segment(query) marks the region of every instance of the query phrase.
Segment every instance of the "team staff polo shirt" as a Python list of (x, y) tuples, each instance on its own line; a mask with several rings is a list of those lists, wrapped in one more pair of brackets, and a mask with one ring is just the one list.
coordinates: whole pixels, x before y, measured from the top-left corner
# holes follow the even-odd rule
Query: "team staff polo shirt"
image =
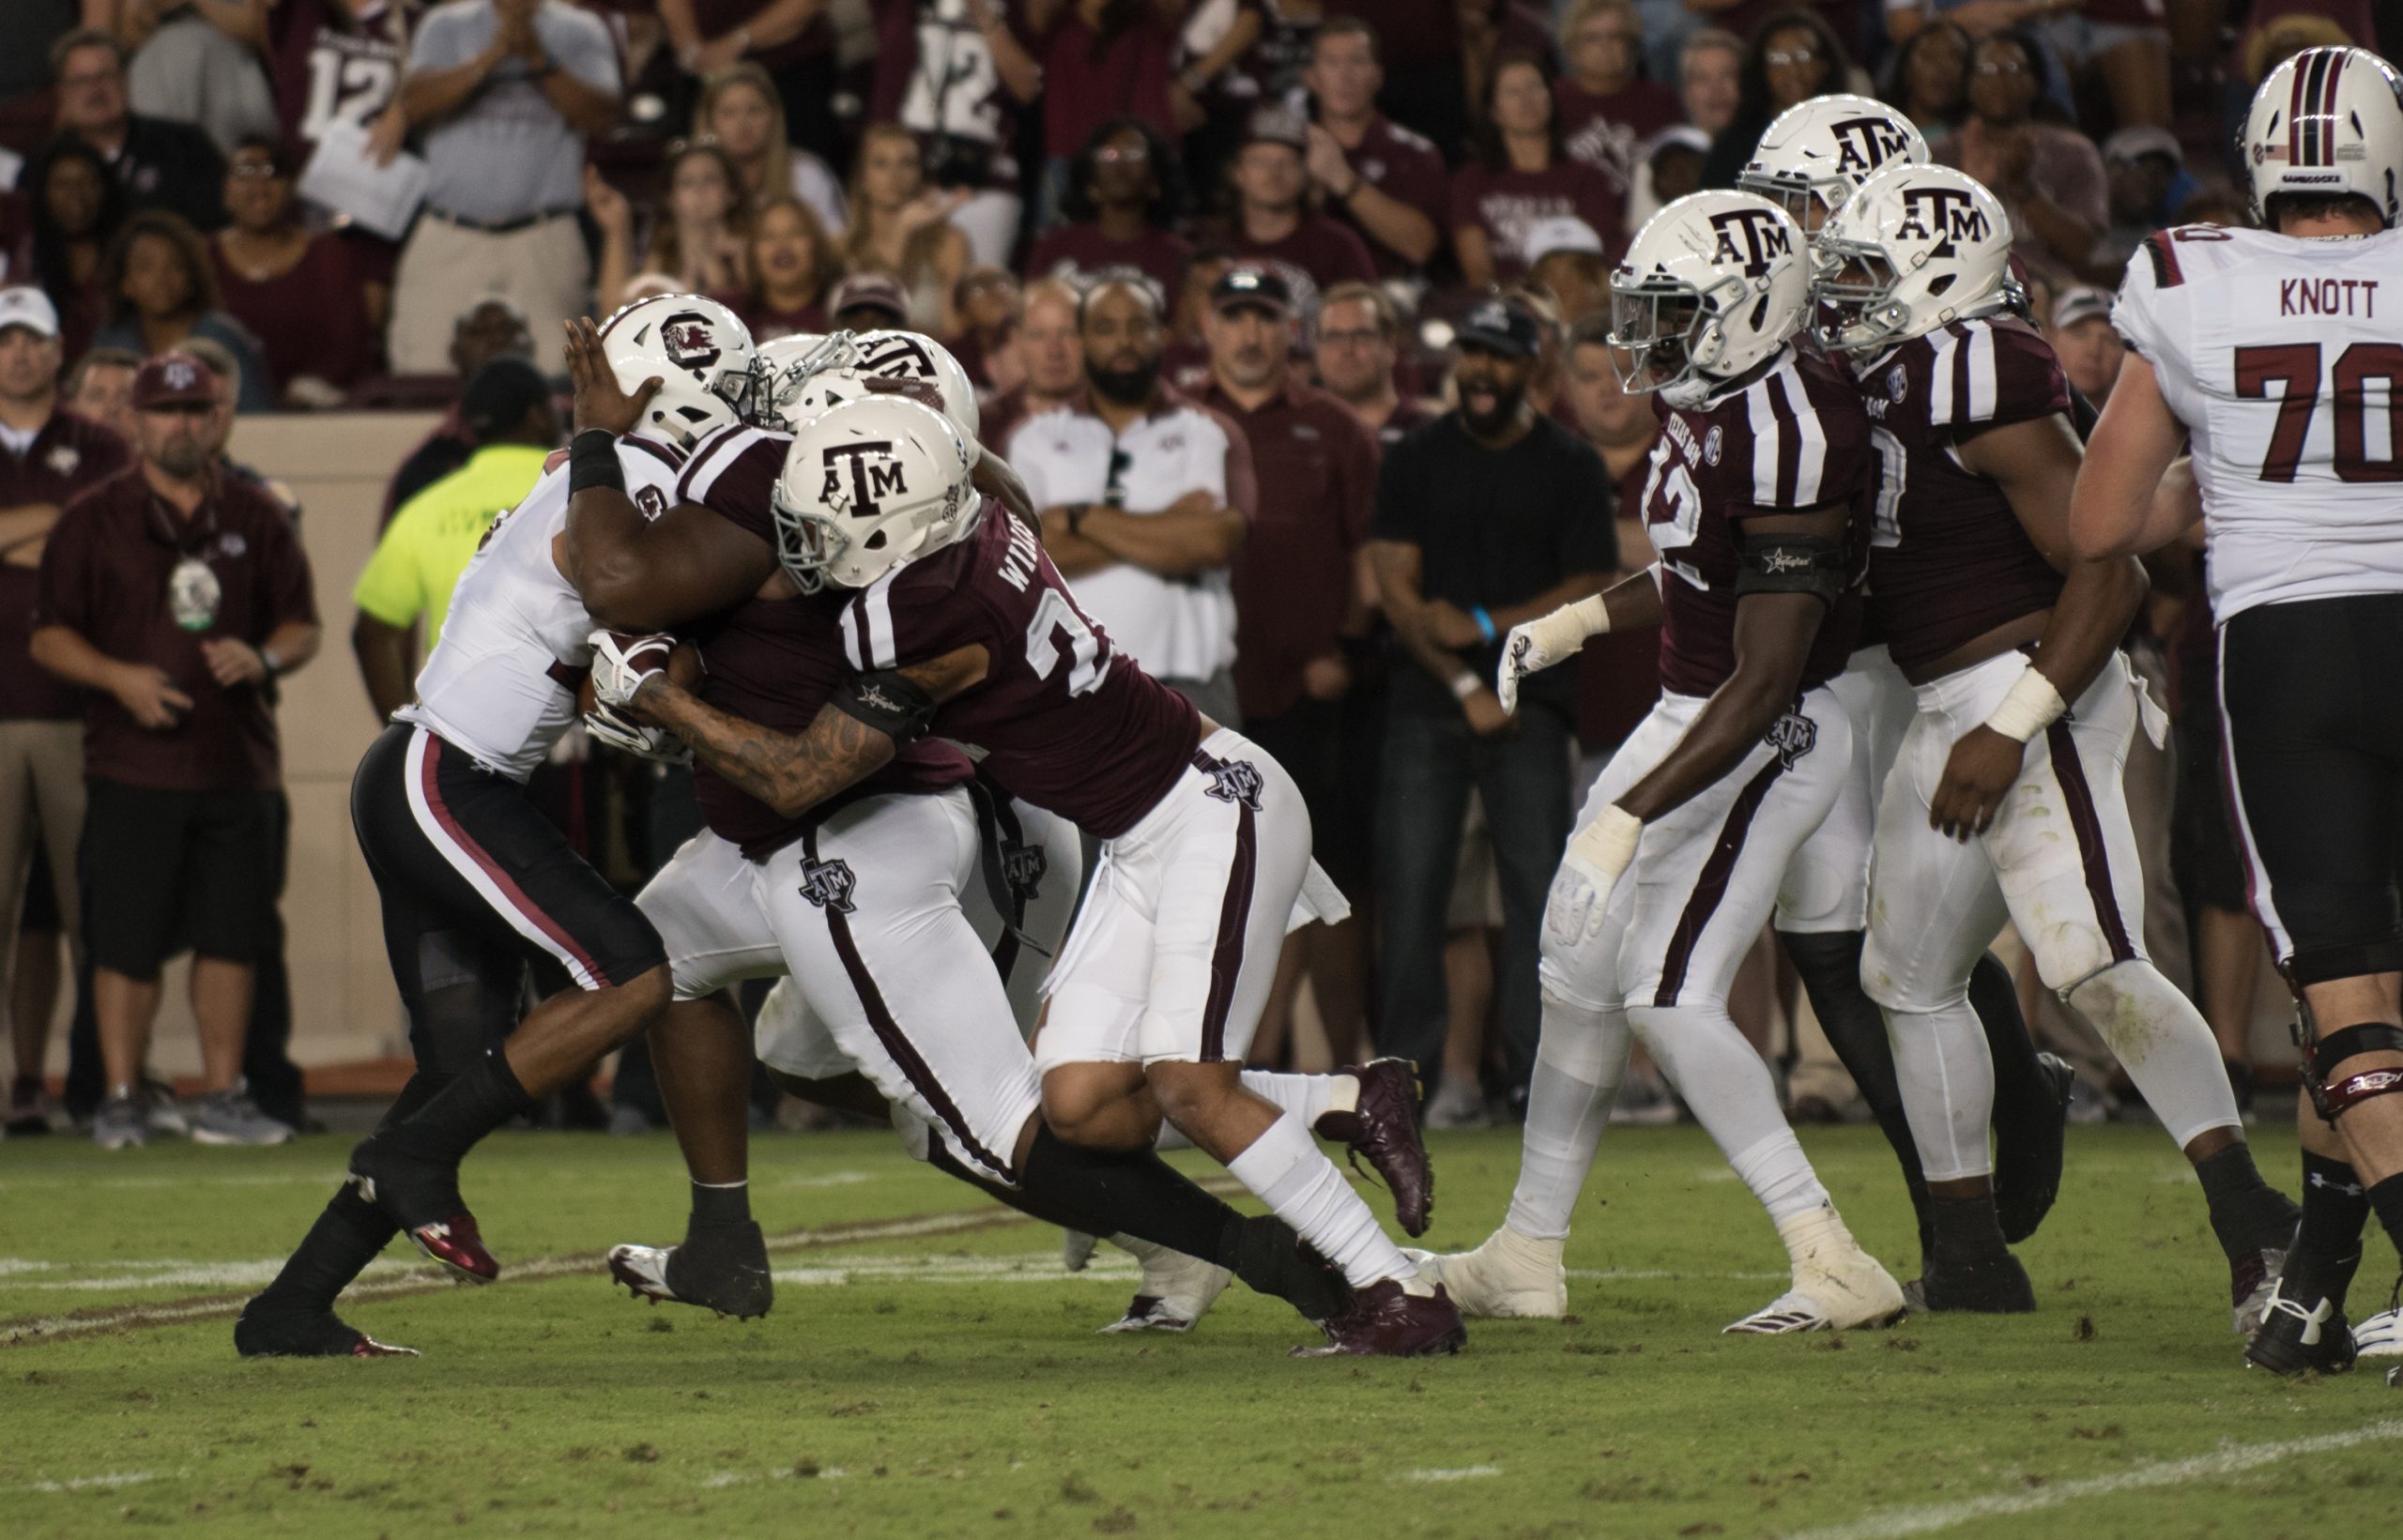
[[(1131, 514), (1158, 513), (1198, 489), (1253, 518), (1258, 503), (1249, 447), (1242, 433), (1221, 416), (1162, 387), (1152, 409), (1119, 435), (1091, 410), (1061, 407), (1028, 419), (1010, 435), (1005, 457), (1024, 480), (1038, 510), (1080, 502), (1117, 507)], [(1164, 578), (1130, 564), (1119, 563), (1071, 579), (1077, 601), (1139, 665), (1157, 679), (1204, 680), (1232, 664), (1235, 657), (1235, 607), (1228, 570), (1178, 578)]]
[(431, 485), (403, 505), (385, 531), (355, 587), (353, 599), (362, 612), (390, 626), (403, 629), (423, 618), (427, 625), (422, 646), (429, 654), (439, 638), (456, 584), (497, 517), (526, 498), (542, 474), (547, 451), (533, 446), (492, 445), (478, 450), (465, 466)]
[(317, 622), (310, 569), (285, 513), (262, 491), (221, 473), (195, 511), (181, 518), (151, 489), (138, 465), (88, 490), (65, 509), (46, 547), (35, 626), (64, 625), (112, 659), (155, 665), (194, 703), (172, 728), (145, 729), (105, 691), (86, 694), (84, 749), (87, 775), (152, 789), (199, 791), (272, 789), (280, 784), (280, 748), (274, 717), (261, 685), (220, 686), (200, 646), (204, 639), (236, 637), (257, 648), (287, 622)]

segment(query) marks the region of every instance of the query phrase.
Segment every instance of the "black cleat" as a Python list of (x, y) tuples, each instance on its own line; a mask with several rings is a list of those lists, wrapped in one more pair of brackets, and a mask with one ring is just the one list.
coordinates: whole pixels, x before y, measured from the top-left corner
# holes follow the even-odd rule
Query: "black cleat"
[(242, 1358), (283, 1357), (335, 1357), (366, 1358), (395, 1356), (420, 1356), (417, 1349), (381, 1342), (341, 1320), (332, 1311), (261, 1312), (254, 1298), (237, 1319), (234, 1334), (237, 1350)]
[(766, 1316), (773, 1304), (773, 1282), (762, 1234), (755, 1221), (738, 1225), (690, 1227), (683, 1243), (666, 1248), (629, 1244), (614, 1246), (606, 1262), (613, 1280), (627, 1287), (636, 1298), (690, 1304), (745, 1320)]
[(2059, 1057), (2047, 1053), (2038, 1055), (2038, 1063), (2050, 1095), (2034, 1106), (2019, 1109), (2019, 1116), (1996, 1125), (1996, 1160), (1994, 1177), (1997, 1212), (2005, 1242), (2016, 1245), (2033, 1235), (2057, 1199), (2063, 1167), (2066, 1131), (2074, 1070)]
[(1914, 1308), (1935, 1313), (2032, 1313), (2037, 1307), (2032, 1286), (2022, 1263), (2009, 1251), (1970, 1258), (1948, 1258), (1940, 1250), (1926, 1257), (1923, 1275), (1905, 1290)]
[(2304, 1373), (2335, 1374), (2350, 1369), (2356, 1362), (2356, 1346), (2347, 1319), (2333, 1300), (2323, 1297), (2308, 1306), (2281, 1294), (2282, 1279), (2269, 1295), (2259, 1326), (2249, 1342), (2244, 1354), (2247, 1364), (2288, 1378)]

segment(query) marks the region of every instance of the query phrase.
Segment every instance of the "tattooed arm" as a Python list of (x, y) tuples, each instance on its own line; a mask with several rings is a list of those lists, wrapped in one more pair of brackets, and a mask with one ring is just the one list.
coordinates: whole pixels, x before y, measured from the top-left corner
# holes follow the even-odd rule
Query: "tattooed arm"
[[(637, 716), (668, 728), (691, 747), (696, 756), (746, 793), (786, 817), (794, 817), (866, 778), (891, 761), (901, 747), (893, 736), (830, 703), (821, 707), (807, 729), (800, 735), (773, 731), (709, 705), (661, 674), (646, 679), (633, 700)], [(982, 680), (987, 658), (982, 647), (970, 647), (927, 662), (904, 667), (898, 673), (939, 703)]]

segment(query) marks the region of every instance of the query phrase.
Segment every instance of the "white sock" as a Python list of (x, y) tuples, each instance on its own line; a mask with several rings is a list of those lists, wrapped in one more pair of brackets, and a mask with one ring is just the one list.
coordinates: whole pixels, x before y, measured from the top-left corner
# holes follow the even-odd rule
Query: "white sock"
[(1379, 1227), (1371, 1212), (1300, 1123), (1289, 1115), (1279, 1117), (1249, 1146), (1226, 1165), (1230, 1172), (1330, 1262), (1340, 1269), (1353, 1286), (1361, 1288), (1385, 1277), (1411, 1280), (1417, 1271)]
[(1505, 1223), (1509, 1229), (1529, 1239), (1566, 1240), (1574, 1209), (1595, 1157), (1633, 1041), (1623, 1010), (1599, 1011), (1569, 1003), (1547, 989), (1542, 996), (1542, 1029), (1529, 1089), (1520, 1173)]
[(2214, 1036), (2195, 1006), (2148, 961), (2137, 959), (2118, 964), (2068, 990), (2066, 1001), (2105, 1042), (2171, 1137), (2181, 1148), (2197, 1136), (2213, 1128), (2242, 1126)]
[(1244, 1087), (1295, 1119), (1303, 1128), (1314, 1130), (1318, 1118), (1330, 1110), (1348, 1111), (1356, 1106), (1359, 1081), (1350, 1075), (1305, 1075), (1246, 1070), (1240, 1075)]
[(1976, 1014), (1964, 994), (1950, 1004), (1927, 1012), (1885, 1011), (1904, 1109), (1927, 1180), (1952, 1181), (1990, 1175), (1993, 1167), (1988, 1137), (1995, 1095), (1995, 1077), (1989, 1046)]
[(1768, 1066), (1734, 1025), (1722, 1003), (1697, 1006), (1630, 1007), (1629, 1022), (1648, 1047), (1666, 1077), (1775, 1220), (1831, 1201), (1813, 1172), (1778, 1104)]

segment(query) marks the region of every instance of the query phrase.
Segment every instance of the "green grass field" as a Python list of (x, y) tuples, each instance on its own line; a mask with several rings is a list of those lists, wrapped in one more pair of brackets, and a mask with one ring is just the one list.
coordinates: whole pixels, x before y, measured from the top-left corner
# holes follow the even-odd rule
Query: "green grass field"
[[(73, 1139), (0, 1145), (0, 1525), (11, 1537), (133, 1531), (283, 1536), (423, 1533), (1074, 1535), (1592, 1535), (2395, 1536), (2403, 1533), (2403, 1395), (2371, 1373), (2288, 1384), (2242, 1368), (2197, 1191), (2157, 1129), (2075, 1129), (2069, 1184), (2045, 1230), (2024, 1250), (2043, 1304), (2032, 1318), (1926, 1320), (1839, 1337), (1722, 1338), (1717, 1327), (1781, 1291), (1783, 1261), (1768, 1223), (1696, 1129), (1613, 1131), (1571, 1242), (1571, 1321), (1478, 1323), (1457, 1360), (1292, 1362), (1284, 1350), (1311, 1334), (1280, 1305), (1233, 1293), (1188, 1337), (1096, 1335), (1132, 1289), (1112, 1252), (1077, 1278), (1059, 1272), (1057, 1235), (906, 1159), (884, 1134), (773, 1137), (758, 1150), (755, 1206), (777, 1246), (778, 1306), (749, 1325), (632, 1303), (594, 1265), (608, 1243), (680, 1234), (684, 1194), (671, 1142), (552, 1135), (498, 1136), (472, 1157), (467, 1188), (510, 1274), (485, 1290), (435, 1285), (396, 1247), (344, 1307), (355, 1323), (425, 1350), (421, 1360), (241, 1363), (230, 1348), (230, 1313), (305, 1228), (339, 1171), (348, 1141), (326, 1136), (277, 1151), (202, 1151), (173, 1142), (114, 1157)], [(1907, 1206), (1874, 1130), (1811, 1131), (1807, 1144), (1859, 1234), (1907, 1277)], [(1513, 1134), (1439, 1136), (1435, 1245), (1471, 1244), (1499, 1220), (1516, 1164)], [(2354, 1303), (2381, 1304), (2395, 1258), (2376, 1241)], [(2287, 1136), (2265, 1130), (2263, 1166), (2283, 1179), (2294, 1164)]]

